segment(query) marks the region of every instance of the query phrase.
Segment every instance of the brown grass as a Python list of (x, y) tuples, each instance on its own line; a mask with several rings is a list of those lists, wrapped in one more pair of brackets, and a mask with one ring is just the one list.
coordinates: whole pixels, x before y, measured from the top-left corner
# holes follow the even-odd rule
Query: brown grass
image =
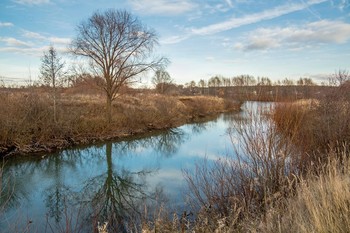
[(303, 164), (318, 163), (316, 162), (327, 160), (329, 151), (336, 150), (339, 145), (349, 144), (350, 138), (350, 96), (346, 93), (350, 92), (350, 86), (342, 86), (331, 90), (326, 96), (314, 101), (308, 101), (303, 103), (297, 102), (298, 103), (283, 104), (276, 108), (273, 118), (277, 126), (282, 133), (289, 136), (297, 147), (303, 152), (304, 157), (302, 160)]
[(46, 90), (28, 90), (13, 92), (0, 92), (2, 114), (0, 116), (0, 156), (9, 154), (28, 153), (61, 149), (72, 145), (127, 136), (139, 133), (144, 133), (151, 130), (175, 127), (200, 117), (234, 109), (238, 110), (240, 105), (233, 102), (229, 105), (223, 99), (211, 97), (176, 97), (141, 93), (132, 95), (124, 95), (114, 101), (112, 110), (113, 114), (111, 124), (107, 124), (105, 114), (105, 98), (98, 94), (77, 94), (61, 91), (57, 107), (57, 123), (53, 119), (52, 99)]
[(265, 223), (260, 225), (258, 232), (276, 232), (291, 233), (298, 232), (302, 233), (317, 232), (330, 232), (335, 233), (350, 232), (350, 168), (349, 152), (343, 150), (342, 155), (343, 159), (337, 159), (334, 154), (329, 154), (329, 160), (320, 170), (320, 175), (316, 176), (310, 172), (305, 178), (303, 178), (298, 186), (296, 195), (284, 201), (286, 206), (280, 206), (269, 211), (267, 219)]

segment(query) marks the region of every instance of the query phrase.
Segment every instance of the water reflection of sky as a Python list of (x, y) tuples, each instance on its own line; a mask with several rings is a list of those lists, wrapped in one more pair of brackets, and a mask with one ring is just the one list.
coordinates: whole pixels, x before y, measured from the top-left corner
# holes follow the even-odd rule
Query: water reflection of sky
[[(42, 229), (38, 226), (44, 224), (47, 212), (53, 218), (56, 212), (62, 211), (62, 206), (76, 196), (82, 198), (82, 193), (93, 192), (94, 185), (99, 187), (112, 176), (121, 177), (131, 177), (135, 183), (145, 182), (146, 188), (150, 192), (160, 185), (172, 203), (179, 206), (183, 203), (182, 195), (186, 186), (182, 172), (185, 169), (191, 171), (195, 169), (195, 164), (203, 159), (214, 160), (220, 157), (234, 153), (231, 140), (227, 133), (231, 121), (235, 120), (238, 114), (229, 114), (223, 114), (213, 121), (201, 123), (185, 125), (175, 129), (138, 139), (99, 145), (85, 148), (65, 150), (55, 155), (49, 155), (42, 159), (26, 159), (19, 161), (9, 162), (5, 168), (5, 176), (11, 177), (11, 184), (15, 190), (10, 207), (6, 209), (0, 222), (0, 227), (5, 227), (12, 222), (21, 222), (23, 227), (23, 219), (33, 221), (32, 229)], [(146, 172), (142, 177), (137, 173)]]

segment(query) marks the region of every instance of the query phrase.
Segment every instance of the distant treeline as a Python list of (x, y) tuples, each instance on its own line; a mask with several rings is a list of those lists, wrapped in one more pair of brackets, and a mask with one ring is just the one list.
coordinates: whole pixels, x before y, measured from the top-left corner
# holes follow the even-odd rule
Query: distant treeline
[[(215, 96), (239, 100), (281, 101), (286, 100), (291, 100), (307, 98), (316, 98), (321, 97), (337, 86), (340, 85), (349, 79), (349, 72), (340, 70), (339, 72), (331, 76), (326, 83), (317, 84), (310, 78), (301, 78), (297, 80), (288, 79), (273, 81), (266, 77), (256, 77), (249, 75), (241, 75), (230, 78), (219, 76), (215, 76), (206, 81), (202, 79), (198, 82), (192, 81), (183, 85), (176, 84), (171, 78), (167, 79), (161, 79), (154, 83), (154, 87), (136, 88), (125, 85), (120, 88), (120, 94), (127, 93), (127, 94), (138, 93), (156, 93), (175, 96), (182, 95), (196, 96), (200, 95)], [(59, 89), (65, 89), (69, 92), (73, 93), (90, 94), (104, 94), (101, 85), (104, 81), (101, 77), (93, 76), (89, 74), (82, 74), (78, 75), (72, 75), (65, 79), (65, 82), (60, 85)], [(36, 84), (16, 88), (12, 87), (10, 91), (19, 90), (30, 87), (39, 90), (50, 88), (36, 82)], [(3, 90), (9, 89), (4, 87), (0, 88)]]
[(249, 75), (242, 75), (229, 78), (221, 76), (215, 76), (206, 81), (202, 79), (197, 83), (194, 80), (184, 85), (177, 85), (173, 83), (159, 83), (154, 89), (160, 93), (174, 95), (178, 94), (185, 95), (207, 95), (238, 99), (239, 100), (251, 100), (274, 101), (289, 100), (305, 98), (316, 98), (323, 95), (336, 86), (340, 85), (344, 81), (344, 77), (348, 78), (349, 75), (347, 71), (338, 71), (340, 72), (331, 76), (326, 83), (324, 82), (319, 85), (310, 78), (301, 78), (297, 80), (288, 79), (278, 80), (273, 82), (267, 77), (256, 77)]

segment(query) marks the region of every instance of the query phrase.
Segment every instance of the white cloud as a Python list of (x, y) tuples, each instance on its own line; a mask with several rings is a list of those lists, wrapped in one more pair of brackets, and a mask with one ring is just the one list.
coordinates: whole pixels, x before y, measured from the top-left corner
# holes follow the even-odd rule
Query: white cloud
[(30, 47), (31, 45), (32, 44), (16, 39), (17, 38), (7, 37), (0, 37), (0, 41), (5, 42), (6, 44), (6, 46), (24, 47)]
[(142, 13), (151, 14), (160, 14), (165, 15), (169, 14), (174, 15), (179, 14), (190, 11), (190, 10), (194, 9), (195, 5), (191, 0), (129, 0), (130, 3), (134, 10), (138, 11)]
[(12, 23), (8, 22), (1, 22), (0, 20), (0, 27), (10, 27), (14, 26)]
[[(219, 23), (213, 24), (199, 28), (186, 28), (183, 35), (170, 37), (163, 40), (164, 44), (171, 44), (178, 43), (189, 38), (193, 36), (200, 35), (200, 36), (211, 35), (222, 32), (226, 31), (246, 25), (257, 23), (261, 21), (277, 18), (281, 16), (302, 10), (308, 9), (312, 5), (318, 4), (328, 1), (326, 0), (308, 0), (310, 1), (283, 5), (270, 9), (260, 12), (244, 16), (240, 18), (233, 17), (225, 21)], [(268, 47), (267, 42), (257, 42), (261, 45), (255, 44), (256, 48), (261, 47)], [(247, 2), (242, 0), (235, 2)], [(162, 2), (165, 0), (157, 0)], [(230, 2), (232, 3), (232, 1), (228, 1), (227, 4)], [(206, 8), (211, 7), (207, 5)]]
[(237, 43), (234, 47), (241, 50), (264, 50), (279, 47), (286, 47), (292, 50), (297, 50), (303, 47), (325, 43), (335, 43), (339, 44), (348, 42), (350, 39), (350, 24), (340, 21), (319, 20), (321, 21), (314, 22), (301, 26), (291, 26), (283, 28), (279, 27), (275, 28), (261, 28), (250, 32), (246, 38), (242, 38), (242, 40), (247, 42)]
[(233, 6), (233, 4), (231, 0), (225, 0), (225, 2), (226, 2), (228, 6), (232, 8)]
[(23, 31), (22, 35), (27, 38), (34, 39), (45, 40), (46, 38), (46, 37), (38, 33), (30, 31), (24, 30)]
[(185, 35), (181, 36), (173, 36), (161, 39), (160, 42), (162, 44), (175, 44), (185, 40), (189, 38), (189, 36), (188, 35)]
[(43, 35), (39, 33), (33, 32), (31, 31), (23, 30), (22, 36), (23, 36), (30, 39), (34, 39), (42, 41), (46, 41), (53, 44), (64, 44), (68, 45), (71, 41), (71, 39), (70, 38), (56, 37), (48, 37)]
[(250, 43), (246, 45), (244, 49), (247, 50), (263, 50), (271, 48), (278, 47), (278, 43), (277, 43), (273, 40), (269, 38), (253, 38), (250, 42)]
[(332, 6), (337, 7), (339, 10), (344, 11), (348, 8), (350, 7), (350, 1), (348, 0), (331, 0), (331, 2)]
[(195, 28), (191, 30), (192, 34), (197, 35), (209, 35), (229, 30), (243, 26), (259, 22), (265, 20), (272, 19), (294, 12), (306, 9), (310, 6), (321, 3), (328, 0), (312, 0), (305, 3), (288, 4), (280, 6), (261, 12), (248, 15), (241, 18), (236, 18), (234, 17), (226, 21), (214, 24), (200, 28)]
[(42, 56), (43, 51), (47, 50), (50, 45), (54, 46), (58, 52), (63, 53), (67, 53), (68, 51), (67, 45), (70, 44), (71, 40), (70, 38), (58, 37), (44, 35), (39, 33), (26, 30), (22, 30), (21, 36), (26, 40), (21, 40), (17, 38), (9, 37), (0, 37), (0, 42), (4, 42), (4, 45), (0, 47), (0, 52), (8, 52), (33, 56), (37, 57)]
[[(0, 52), (7, 52), (19, 54), (23, 54), (37, 57), (41, 57), (43, 54), (43, 52), (48, 50), (49, 46), (28, 47), (20, 47), (10, 46), (8, 47), (0, 47)], [(68, 51), (69, 50), (65, 47), (55, 47), (56, 50), (60, 53), (67, 53)]]
[(14, 0), (12, 1), (19, 4), (28, 5), (35, 5), (46, 4), (50, 3), (50, 0)]
[(66, 38), (54, 37), (50, 37), (49, 40), (51, 43), (56, 44), (61, 44), (66, 45), (70, 44), (71, 40), (70, 38)]
[(222, 3), (217, 3), (214, 5), (206, 4), (205, 3), (204, 8), (207, 12), (207, 14), (214, 14), (219, 12), (223, 13), (229, 11), (232, 7), (225, 2), (220, 2)]

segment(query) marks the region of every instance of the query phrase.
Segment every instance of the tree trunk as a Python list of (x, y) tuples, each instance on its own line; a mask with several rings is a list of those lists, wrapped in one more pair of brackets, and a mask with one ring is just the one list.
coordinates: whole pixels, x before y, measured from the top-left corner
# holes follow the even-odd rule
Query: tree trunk
[(53, 108), (54, 119), (54, 123), (57, 123), (57, 113), (56, 102), (57, 94), (56, 87), (54, 87), (54, 91), (53, 102), (54, 100), (53, 106), (54, 110)]
[(112, 122), (112, 98), (107, 95), (107, 110), (106, 114), (107, 122), (110, 123)]

